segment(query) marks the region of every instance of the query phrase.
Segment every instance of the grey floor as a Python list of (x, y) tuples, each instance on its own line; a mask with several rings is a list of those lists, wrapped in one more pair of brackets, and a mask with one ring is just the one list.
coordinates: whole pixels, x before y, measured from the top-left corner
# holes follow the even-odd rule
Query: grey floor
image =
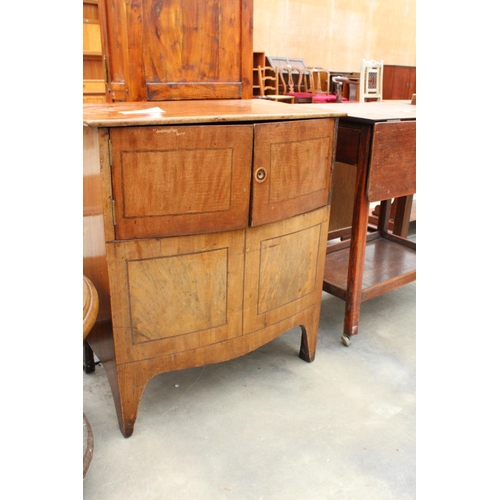
[(91, 465), (83, 484), (83, 499), (207, 500), (218, 499), (256, 500), (321, 500), (326, 499), (399, 500), (416, 499), (416, 286), (414, 282), (362, 304), (359, 332), (348, 348), (341, 343), (344, 301), (324, 293), (316, 357), (311, 365), (299, 359), (300, 329), (296, 328), (246, 356), (224, 363), (160, 375), (151, 380), (144, 391), (133, 435), (126, 440), (120, 432), (109, 385), (102, 366), (98, 365), (94, 374), (83, 374), (83, 408), (94, 433), (94, 451)]

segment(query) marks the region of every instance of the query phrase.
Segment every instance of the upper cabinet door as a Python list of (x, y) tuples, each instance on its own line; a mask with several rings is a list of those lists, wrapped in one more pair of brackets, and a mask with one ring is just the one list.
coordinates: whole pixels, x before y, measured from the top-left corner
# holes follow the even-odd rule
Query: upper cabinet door
[(333, 145), (335, 122), (333, 118), (259, 124), (255, 125), (254, 146), (254, 163), (253, 167), (251, 225), (257, 226), (281, 220), (325, 206), (329, 203), (330, 184), (332, 168)]
[(104, 0), (99, 4), (109, 101), (141, 101), (203, 99), (232, 99), (252, 97), (252, 32), (253, 0), (136, 0), (132, 2), (125, 0)]
[(115, 234), (117, 240), (207, 233), (247, 228), (248, 218), (253, 129), (251, 125), (200, 125), (196, 126), (118, 127), (110, 129), (112, 160), (112, 183), (115, 206)]

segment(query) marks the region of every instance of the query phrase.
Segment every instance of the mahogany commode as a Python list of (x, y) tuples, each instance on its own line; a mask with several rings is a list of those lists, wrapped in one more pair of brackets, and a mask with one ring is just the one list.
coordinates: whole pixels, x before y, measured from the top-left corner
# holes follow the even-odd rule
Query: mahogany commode
[(123, 103), (84, 106), (84, 271), (98, 289), (101, 306), (97, 323), (87, 339), (106, 370), (115, 401), (120, 428), (125, 438), (132, 434), (142, 393), (147, 382), (159, 373), (225, 361), (250, 352), (296, 326), (302, 326), (300, 357), (308, 362), (314, 360), (319, 319), (328, 228), (331, 180), (338, 117), (344, 113), (258, 100)]

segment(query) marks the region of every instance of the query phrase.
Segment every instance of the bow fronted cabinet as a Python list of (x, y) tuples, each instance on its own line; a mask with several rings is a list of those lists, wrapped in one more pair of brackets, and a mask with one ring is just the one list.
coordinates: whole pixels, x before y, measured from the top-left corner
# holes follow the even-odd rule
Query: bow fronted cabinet
[(160, 373), (230, 360), (254, 350), (295, 327), (302, 327), (299, 356), (309, 362), (314, 359), (320, 312), (327, 240), (332, 173), (339, 111), (323, 110), (256, 99), (245, 100), (175, 101), (156, 103), (152, 111), (150, 103), (120, 103), (84, 106), (84, 273), (97, 287), (100, 300), (99, 320), (86, 339), (106, 369), (114, 397), (121, 430), (126, 438), (132, 434), (141, 396), (148, 380)]

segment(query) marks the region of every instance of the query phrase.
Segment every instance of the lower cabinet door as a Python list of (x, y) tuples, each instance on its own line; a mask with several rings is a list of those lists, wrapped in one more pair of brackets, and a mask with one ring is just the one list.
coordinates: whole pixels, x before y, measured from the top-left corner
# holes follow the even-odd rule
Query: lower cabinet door
[(107, 244), (107, 256), (110, 274), (110, 285), (113, 328), (117, 363), (137, 361), (185, 351), (209, 345), (242, 335), (242, 295), (245, 230), (239, 230), (214, 234), (117, 242)]
[(329, 206), (314, 211), (263, 226), (248, 229), (246, 241), (244, 300), (244, 330), (245, 334), (267, 327), (294, 315), (316, 303), (321, 299), (328, 228)]
[(115, 242), (107, 244), (107, 256), (110, 280), (111, 304), (116, 360), (118, 364), (157, 358), (166, 355), (184, 352), (211, 345), (262, 329), (291, 317), (321, 300), (328, 226), (329, 206), (285, 220), (254, 228), (212, 234)]

